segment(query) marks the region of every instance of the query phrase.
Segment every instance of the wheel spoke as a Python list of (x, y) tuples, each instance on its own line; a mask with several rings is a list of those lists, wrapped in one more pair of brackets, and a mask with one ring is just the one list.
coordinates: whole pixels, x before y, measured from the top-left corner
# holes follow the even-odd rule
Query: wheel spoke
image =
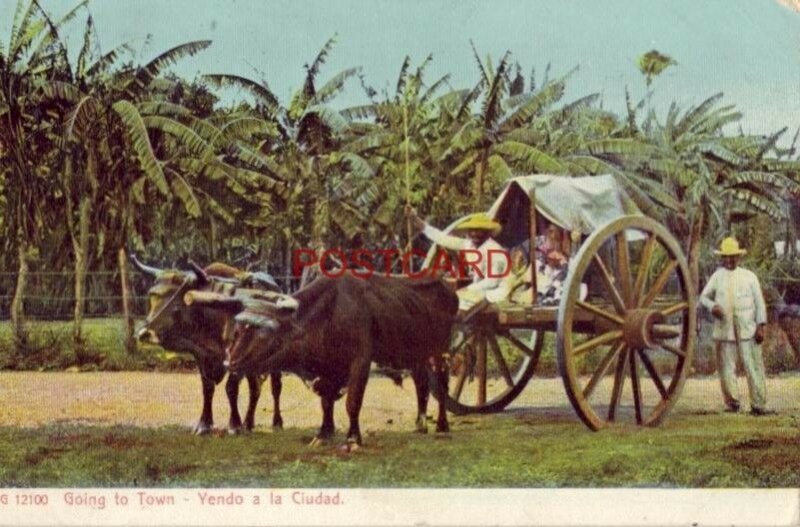
[(624, 323), (623, 319), (615, 314), (609, 312), (601, 308), (582, 300), (577, 300), (576, 305), (596, 315), (621, 326)]
[(503, 336), (524, 353), (532, 358), (534, 355), (534, 350), (530, 348), (521, 341), (510, 332), (506, 330), (501, 333)]
[(630, 255), (627, 241), (624, 229), (615, 235), (618, 268), (617, 270), (620, 277), (620, 283), (622, 290), (622, 295), (626, 306), (633, 306), (633, 294), (630, 265)]
[(618, 404), (621, 397), (622, 391), (624, 384), (627, 354), (630, 352), (627, 348), (623, 348), (618, 356), (610, 404), (608, 411), (608, 421), (614, 421)]
[(689, 307), (689, 303), (684, 301), (673, 305), (668, 307), (661, 310), (661, 314), (666, 317), (670, 316), (679, 312), (686, 311)]
[(477, 404), (480, 406), (486, 404), (487, 382), (487, 348), (485, 336), (481, 336), (478, 343), (476, 362), (476, 374), (478, 385)]
[(613, 279), (605, 264), (598, 254), (594, 254), (593, 260), (597, 266), (600, 272), (601, 281), (603, 282), (604, 286), (611, 297), (611, 300), (615, 308), (619, 314), (624, 314), (626, 310), (625, 302), (623, 300), (619, 292), (614, 284)]
[(601, 361), (598, 367), (592, 376), (589, 382), (583, 390), (583, 395), (584, 399), (588, 399), (593, 392), (599, 382), (606, 373), (615, 356), (616, 356), (625, 344), (621, 341), (607, 353)]
[(499, 345), (495, 336), (493, 334), (488, 340), (489, 345), (496, 362), (508, 386), (513, 388), (514, 382), (506, 362), (502, 355)]
[(634, 286), (634, 300), (633, 305), (638, 306), (643, 294), (647, 276), (650, 268), (652, 256), (656, 245), (656, 239), (655, 235), (649, 235), (644, 247)]
[(622, 330), (611, 330), (613, 331), (606, 332), (579, 345), (574, 347), (572, 351), (572, 356), (575, 357), (587, 353), (591, 351), (599, 346), (613, 342), (622, 338), (623, 334)]
[(685, 359), (686, 357), (686, 353), (678, 347), (665, 343), (661, 342), (658, 344), (665, 350), (670, 352), (679, 357)]
[(640, 307), (648, 307), (661, 292), (666, 284), (670, 276), (678, 265), (678, 260), (671, 259), (667, 265), (658, 276), (654, 282), (651, 289), (640, 304)]
[(469, 341), (472, 336), (469, 332), (465, 330), (463, 333), (463, 338), (461, 342), (452, 349), (451, 349), (449, 354), (454, 355), (459, 352), (462, 347)]
[(649, 375), (653, 381), (663, 400), (667, 400), (668, 396), (667, 391), (655, 367), (650, 359), (646, 354), (644, 350), (639, 349), (638, 352), (640, 359)]
[(452, 399), (459, 401), (463, 390), (468, 371), (470, 367), (467, 361), (465, 355), (465, 359), (460, 372), (456, 381), (456, 384), (453, 390)]
[(632, 350), (629, 354), (629, 365), (631, 380), (635, 412), (635, 416), (637, 424), (642, 424), (642, 415), (641, 392), (639, 382), (639, 378), (636, 360), (636, 353)]

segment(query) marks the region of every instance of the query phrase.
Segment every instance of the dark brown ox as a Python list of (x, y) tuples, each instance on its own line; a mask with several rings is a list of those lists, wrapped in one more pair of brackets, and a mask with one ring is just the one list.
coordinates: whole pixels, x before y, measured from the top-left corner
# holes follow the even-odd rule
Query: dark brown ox
[(418, 410), (417, 431), (427, 432), (427, 407), (430, 391), (428, 374), (431, 368), (436, 376), (439, 404), (436, 432), (450, 431), (444, 405), (448, 376), (443, 356), (448, 349), (451, 327), (458, 308), (458, 299), (454, 292), (438, 279), (416, 280), (375, 275), (365, 280), (346, 275), (336, 279), (321, 277), (292, 296), (298, 303), (297, 309), (263, 301), (215, 296), (199, 299), (190, 294), (184, 300), (190, 303), (199, 302), (237, 314), (233, 343), (229, 349), (229, 370), (251, 374), (274, 370), (291, 371), (311, 381), (311, 386), (321, 398), (323, 417), (321, 428), (312, 444), (327, 440), (334, 435), (333, 407), (342, 390), (346, 388), (346, 407), (350, 422), (347, 445), (361, 444), (359, 415), (372, 361), (386, 368), (410, 370), (416, 389)]
[[(269, 285), (260, 284), (258, 289), (243, 288), (241, 280), (231, 279), (231, 273), (224, 271), (236, 269), (214, 263), (205, 270), (192, 263), (193, 272), (167, 271), (147, 266), (132, 257), (135, 268), (155, 278), (155, 282), (148, 292), (149, 310), (145, 324), (138, 332), (138, 341), (159, 345), (173, 351), (189, 353), (196, 359), (202, 382), (203, 406), (201, 416), (194, 430), (197, 435), (208, 434), (213, 428), (213, 416), (212, 405), (215, 388), (225, 376), (225, 350), (230, 341), (233, 323), (232, 317), (224, 312), (197, 306), (188, 306), (181, 300), (188, 291), (216, 292), (225, 296), (270, 295), (274, 300), (286, 296), (269, 290), (276, 288)], [(238, 394), (242, 376), (238, 374), (229, 374), (225, 387), (230, 406), (229, 433), (239, 433), (242, 429), (242, 421), (238, 409)], [(247, 430), (252, 430), (257, 402), (260, 396), (263, 379), (259, 374), (246, 375), (250, 395), (244, 425)], [(276, 371), (271, 374), (271, 389), (274, 402), (273, 427), (280, 428), (283, 423), (279, 403), (282, 386), (280, 373)]]

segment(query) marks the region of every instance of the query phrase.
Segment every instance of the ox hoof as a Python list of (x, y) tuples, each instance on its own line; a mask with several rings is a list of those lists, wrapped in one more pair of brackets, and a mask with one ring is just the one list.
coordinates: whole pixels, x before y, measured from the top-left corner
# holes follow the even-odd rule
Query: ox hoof
[(275, 430), (282, 430), (283, 428), (283, 423), (282, 419), (277, 419), (279, 420), (273, 420), (272, 427)]
[(428, 421), (425, 416), (421, 416), (417, 418), (415, 425), (415, 432), (422, 434), (428, 434)]
[(208, 435), (212, 432), (213, 426), (203, 423), (198, 423), (193, 430), (194, 434), (199, 436)]
[(330, 441), (328, 438), (314, 437), (308, 446), (313, 448), (317, 448), (322, 447), (329, 445)]
[(245, 431), (241, 426), (237, 427), (233, 427), (229, 426), (227, 430), (228, 435), (239, 435), (244, 433)]
[(356, 451), (362, 448), (360, 444), (354, 440), (347, 440), (349, 441), (339, 447), (339, 451), (345, 453), (351, 453)]

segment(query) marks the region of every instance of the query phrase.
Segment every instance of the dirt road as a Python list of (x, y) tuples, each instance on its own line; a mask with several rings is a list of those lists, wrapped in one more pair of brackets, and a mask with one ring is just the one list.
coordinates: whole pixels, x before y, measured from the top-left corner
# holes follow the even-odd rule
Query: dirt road
[[(176, 425), (189, 427), (198, 419), (201, 408), (200, 380), (197, 374), (127, 372), (67, 373), (11, 372), (0, 372), (0, 426), (31, 427), (58, 422), (103, 425), (126, 424), (140, 426)], [(415, 398), (413, 384), (408, 378), (400, 389), (387, 379), (377, 377), (370, 380), (362, 413), (362, 428), (376, 430), (395, 430), (412, 429), (415, 417)], [(560, 378), (534, 378), (518, 399), (508, 407), (513, 410), (558, 418), (576, 419), (565, 394)], [(284, 389), (281, 404), (286, 427), (317, 427), (320, 421), (319, 399), (295, 377), (287, 375), (284, 379)], [(672, 414), (692, 414), (721, 411), (723, 406), (716, 377), (689, 379)], [(783, 414), (800, 415), (800, 375), (793, 374), (768, 379), (769, 406)], [(224, 385), (219, 385), (214, 402), (215, 425), (220, 428), (227, 423), (228, 413)], [(257, 414), (257, 427), (269, 427), (272, 415), (272, 402), (266, 382)], [(343, 403), (336, 404), (336, 420), (339, 428), (347, 422)], [(242, 410), (246, 407), (247, 389), (243, 382), (239, 405)], [(747, 393), (745, 379), (739, 378), (739, 384), (743, 394)], [(434, 411), (436, 401), (432, 401), (430, 413)]]

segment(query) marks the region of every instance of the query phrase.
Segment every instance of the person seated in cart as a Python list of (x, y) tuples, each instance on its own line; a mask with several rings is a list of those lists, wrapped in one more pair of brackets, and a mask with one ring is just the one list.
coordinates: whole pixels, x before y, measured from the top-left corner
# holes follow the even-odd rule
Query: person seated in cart
[(472, 282), (467, 286), (458, 290), (460, 312), (466, 312), (475, 307), (492, 301), (492, 293), (503, 283), (503, 279), (508, 273), (508, 259), (502, 255), (507, 251), (494, 238), (502, 229), (501, 225), (483, 213), (474, 214), (455, 227), (454, 232), (466, 233), (466, 238), (450, 235), (428, 224), (420, 218), (412, 207), (406, 206), (405, 212), (411, 221), (413, 228), (441, 247), (455, 251), (476, 251), (481, 259), (477, 263), (477, 273), (472, 267), (468, 267)]

